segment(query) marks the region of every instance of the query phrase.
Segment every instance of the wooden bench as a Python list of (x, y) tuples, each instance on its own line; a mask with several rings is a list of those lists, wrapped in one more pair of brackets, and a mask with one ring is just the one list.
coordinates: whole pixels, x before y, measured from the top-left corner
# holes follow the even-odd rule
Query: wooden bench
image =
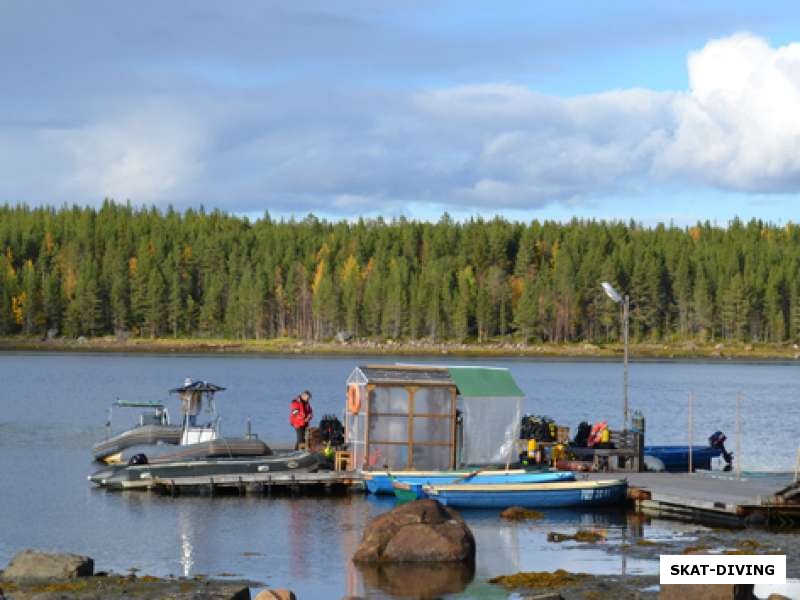
[(639, 432), (629, 431), (610, 431), (610, 438), (612, 448), (571, 448), (572, 453), (581, 459), (591, 458), (593, 466), (593, 471), (618, 471), (639, 472), (644, 470), (643, 451), (643, 437)]

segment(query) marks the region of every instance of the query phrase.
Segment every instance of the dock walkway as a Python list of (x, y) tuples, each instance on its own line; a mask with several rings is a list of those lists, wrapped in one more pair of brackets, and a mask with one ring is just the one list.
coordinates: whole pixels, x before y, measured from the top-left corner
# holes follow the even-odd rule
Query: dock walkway
[[(800, 528), (800, 488), (792, 486), (793, 476), (786, 474), (743, 476), (740, 480), (734, 474), (720, 473), (647, 473), (601, 473), (579, 474), (579, 478), (594, 480), (625, 476), (629, 485), (629, 497), (640, 511), (652, 515), (718, 525), (741, 527), (749, 525), (765, 525), (772, 528)], [(170, 495), (185, 493), (212, 495), (225, 493), (269, 495), (282, 493), (301, 494), (318, 494), (347, 493), (355, 489), (363, 489), (363, 479), (358, 471), (321, 471), (314, 473), (256, 473), (236, 475), (196, 476), (138, 481), (135, 485)]]
[[(625, 473), (629, 486), (629, 497), (636, 502), (637, 508), (648, 514), (705, 522), (738, 526), (759, 523), (774, 527), (796, 527), (800, 522), (800, 506), (780, 492), (792, 484), (794, 478), (787, 474), (744, 476), (740, 479), (730, 473)], [(609, 474), (588, 474), (589, 479), (609, 479)]]

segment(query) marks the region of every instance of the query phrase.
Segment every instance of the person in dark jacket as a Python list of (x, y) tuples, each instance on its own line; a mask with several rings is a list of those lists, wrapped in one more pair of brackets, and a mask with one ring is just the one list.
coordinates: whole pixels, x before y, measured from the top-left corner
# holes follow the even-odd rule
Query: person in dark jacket
[(296, 432), (296, 439), (295, 450), (301, 449), (301, 445), (305, 446), (305, 437), (306, 429), (310, 422), (313, 416), (313, 411), (310, 404), (311, 392), (306, 390), (293, 399), (290, 405), (290, 423)]

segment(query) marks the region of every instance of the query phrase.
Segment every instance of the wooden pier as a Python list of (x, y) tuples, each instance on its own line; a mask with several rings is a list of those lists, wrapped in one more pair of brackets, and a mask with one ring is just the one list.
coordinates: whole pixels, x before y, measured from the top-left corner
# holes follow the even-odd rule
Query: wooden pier
[[(733, 474), (721, 473), (620, 473), (620, 474), (598, 473), (578, 474), (579, 478), (595, 480), (624, 476), (629, 482), (628, 497), (638, 510), (649, 515), (731, 527), (762, 526), (773, 528), (800, 528), (800, 486), (795, 485), (791, 475), (763, 475), (738, 478)], [(259, 473), (232, 475), (196, 476), (162, 479), (156, 478), (131, 482), (124, 487), (151, 490), (168, 495), (191, 494), (215, 495), (230, 494), (244, 495), (251, 494), (267, 496), (292, 494), (325, 495), (342, 494), (363, 490), (363, 479), (358, 471), (322, 471), (314, 473)]]
[(165, 479), (154, 478), (145, 485), (138, 486), (169, 495), (188, 493), (212, 495), (231, 493), (240, 495), (253, 494), (268, 496), (282, 494), (323, 494), (346, 493), (352, 489), (361, 487), (362, 479), (359, 473), (352, 471), (341, 472), (331, 471), (314, 472), (256, 473), (232, 475), (194, 476)]
[[(703, 523), (741, 527), (752, 525), (761, 525), (773, 528), (800, 528), (800, 489), (793, 484), (793, 478), (788, 475), (765, 475), (737, 478), (732, 473), (625, 473), (629, 486), (629, 497), (640, 511), (650, 515), (688, 520)], [(609, 474), (588, 474), (589, 479), (609, 479)]]

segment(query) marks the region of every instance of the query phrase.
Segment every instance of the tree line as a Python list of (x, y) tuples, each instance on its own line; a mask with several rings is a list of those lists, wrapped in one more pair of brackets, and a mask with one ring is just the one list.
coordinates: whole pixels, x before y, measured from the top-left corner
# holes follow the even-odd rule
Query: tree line
[(734, 219), (725, 228), (705, 222), (690, 227), (584, 220), (520, 223), (497, 218), (456, 222), (446, 214), (436, 223), (399, 218), (332, 222), (309, 216), (302, 220), (275, 220), (267, 214), (255, 221), (218, 211), (142, 208), (106, 201), (100, 208), (0, 206), (0, 335), (43, 335), (50, 330), (66, 336), (122, 334), (146, 337), (185, 336), (191, 337), (266, 338), (287, 336), (324, 341), (343, 330), (358, 338), (482, 342), (505, 337), (524, 342), (606, 342), (620, 339), (620, 308), (604, 295), (598, 283), (608, 281), (631, 296), (631, 338), (640, 341), (719, 340), (784, 342), (800, 340), (800, 227)]

